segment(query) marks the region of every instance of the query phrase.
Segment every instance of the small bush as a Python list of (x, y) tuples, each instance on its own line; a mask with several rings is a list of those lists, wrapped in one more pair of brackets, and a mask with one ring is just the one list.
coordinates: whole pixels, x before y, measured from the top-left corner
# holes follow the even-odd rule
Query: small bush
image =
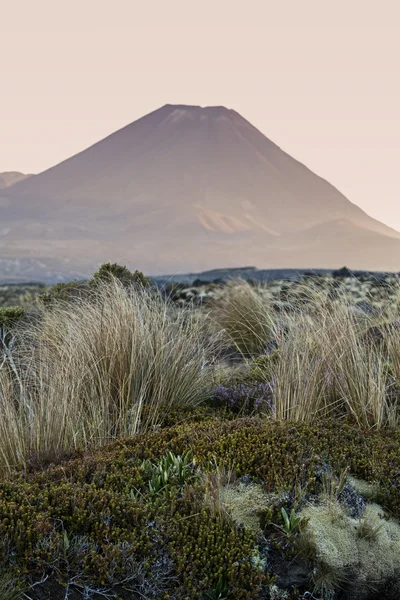
[(57, 302), (69, 302), (74, 300), (78, 300), (84, 296), (88, 297), (89, 291), (89, 287), (87, 281), (76, 280), (66, 282), (61, 282), (56, 284), (48, 291), (39, 296), (39, 302), (46, 307), (50, 307)]
[(25, 314), (25, 309), (22, 307), (16, 306), (14, 307), (5, 307), (7, 308), (0, 307), (0, 330), (3, 328), (10, 328), (23, 318)]
[(78, 301), (82, 299), (90, 299), (95, 297), (96, 288), (99, 284), (112, 283), (116, 280), (125, 287), (134, 286), (140, 288), (146, 288), (151, 286), (150, 280), (141, 272), (137, 270), (133, 273), (124, 266), (121, 266), (116, 263), (104, 263), (94, 275), (90, 280), (75, 280), (67, 282), (57, 283), (46, 293), (40, 295), (39, 299), (44, 306), (51, 307), (56, 302), (63, 302)]
[(133, 273), (125, 266), (118, 265), (117, 263), (103, 263), (98, 270), (93, 276), (92, 283), (94, 284), (100, 281), (105, 282), (109, 282), (116, 279), (125, 286), (136, 285), (144, 287), (149, 287), (151, 284), (150, 280), (141, 272), (137, 270)]

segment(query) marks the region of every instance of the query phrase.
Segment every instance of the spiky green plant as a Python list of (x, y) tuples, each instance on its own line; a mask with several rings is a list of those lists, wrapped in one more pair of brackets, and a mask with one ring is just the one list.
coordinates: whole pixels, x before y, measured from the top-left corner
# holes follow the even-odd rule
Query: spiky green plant
[(193, 454), (190, 450), (183, 455), (175, 455), (170, 451), (164, 456), (154, 463), (150, 461), (145, 461), (142, 468), (151, 475), (148, 484), (150, 494), (155, 496), (163, 493), (172, 487), (176, 487), (181, 490), (186, 483), (194, 478), (193, 467)]
[(24, 597), (27, 590), (27, 586), (19, 579), (13, 575), (8, 573), (0, 574), (0, 600), (20, 600)]
[(289, 515), (284, 507), (281, 508), (281, 513), (283, 525), (275, 525), (289, 537), (298, 532), (302, 525), (302, 521), (303, 521), (302, 517), (297, 514), (293, 508)]
[(224, 574), (221, 574), (211, 589), (204, 594), (203, 599), (206, 600), (233, 600), (234, 596), (230, 590), (225, 577)]

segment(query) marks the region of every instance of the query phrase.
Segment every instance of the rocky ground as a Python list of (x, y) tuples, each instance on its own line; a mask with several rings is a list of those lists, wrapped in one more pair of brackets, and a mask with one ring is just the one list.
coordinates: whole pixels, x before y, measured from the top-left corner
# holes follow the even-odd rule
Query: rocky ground
[[(272, 301), (277, 311), (290, 310), (293, 305), (297, 304), (302, 295), (307, 301), (307, 288), (312, 287), (316, 292), (329, 299), (340, 298), (344, 292), (354, 306), (354, 310), (368, 314), (381, 310), (386, 310), (397, 305), (400, 286), (400, 277), (396, 274), (372, 274), (364, 272), (353, 274), (346, 269), (334, 273), (323, 274), (311, 272), (294, 277), (274, 279), (260, 283), (248, 277), (244, 278), (258, 287), (266, 297)], [(191, 302), (196, 306), (207, 306), (222, 297), (229, 278), (219, 279), (212, 281), (204, 281), (198, 278), (193, 280), (191, 284), (176, 282), (163, 283), (162, 288), (165, 294), (180, 306)]]

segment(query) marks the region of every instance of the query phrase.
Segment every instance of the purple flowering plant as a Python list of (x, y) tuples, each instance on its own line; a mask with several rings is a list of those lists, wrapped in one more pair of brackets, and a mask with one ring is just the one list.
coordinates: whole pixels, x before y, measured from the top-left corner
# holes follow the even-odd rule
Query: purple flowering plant
[(224, 406), (237, 414), (252, 414), (257, 412), (268, 413), (273, 413), (273, 388), (274, 384), (273, 380), (266, 382), (255, 381), (251, 382), (237, 382), (228, 380), (223, 384), (221, 384), (214, 388), (212, 396), (212, 402), (218, 406)]

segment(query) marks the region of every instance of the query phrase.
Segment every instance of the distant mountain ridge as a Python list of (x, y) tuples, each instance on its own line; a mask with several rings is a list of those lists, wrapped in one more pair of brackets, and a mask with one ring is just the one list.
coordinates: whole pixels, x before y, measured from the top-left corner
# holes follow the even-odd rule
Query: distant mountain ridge
[(32, 176), (31, 174), (25, 174), (18, 172), (13, 171), (11, 172), (6, 172), (0, 173), (0, 190), (7, 188), (19, 182)]
[(235, 111), (220, 107), (165, 105), (63, 162), (40, 174), (18, 182), (0, 192), (0, 274), (2, 261), (31, 261), (30, 278), (37, 276), (48, 267), (63, 274), (70, 272), (88, 274), (101, 262), (116, 261), (152, 274), (198, 272), (223, 266), (229, 268), (251, 263), (259, 268), (337, 268), (346, 263), (350, 268), (381, 271), (400, 271), (400, 233), (370, 217), (335, 188), (283, 151)]

